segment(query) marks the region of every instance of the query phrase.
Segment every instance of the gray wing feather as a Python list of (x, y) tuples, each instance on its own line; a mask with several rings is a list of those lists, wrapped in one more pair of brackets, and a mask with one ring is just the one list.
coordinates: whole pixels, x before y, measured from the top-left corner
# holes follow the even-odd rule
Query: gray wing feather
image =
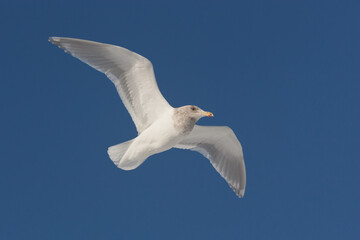
[(243, 197), (245, 192), (246, 180), (246, 174), (245, 165), (243, 157), (243, 153), (241, 145), (237, 138), (231, 129), (228, 127), (202, 126), (196, 125), (190, 134), (175, 147), (178, 148), (187, 149), (200, 152), (204, 156), (209, 159), (213, 166), (228, 183), (229, 185), (239, 197)]
[(171, 107), (161, 94), (156, 82), (152, 64), (149, 60), (137, 54), (122, 47), (85, 40), (69, 38), (56, 37), (52, 37), (48, 40), (68, 53), (89, 65), (99, 71), (105, 74), (114, 84), (123, 102), (134, 122), (139, 133), (140, 133), (153, 123), (163, 112)]

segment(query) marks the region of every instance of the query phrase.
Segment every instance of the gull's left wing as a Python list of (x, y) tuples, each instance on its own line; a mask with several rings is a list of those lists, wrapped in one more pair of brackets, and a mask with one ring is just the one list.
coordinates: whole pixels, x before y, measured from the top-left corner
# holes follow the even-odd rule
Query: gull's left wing
[(229, 127), (203, 126), (195, 125), (195, 126), (191, 133), (183, 140), (175, 146), (176, 148), (187, 149), (199, 152), (207, 158), (208, 158), (214, 167), (227, 182), (234, 191), (240, 198), (244, 195), (246, 183), (246, 174), (245, 165), (243, 157), (243, 153), (241, 145), (234, 133)]

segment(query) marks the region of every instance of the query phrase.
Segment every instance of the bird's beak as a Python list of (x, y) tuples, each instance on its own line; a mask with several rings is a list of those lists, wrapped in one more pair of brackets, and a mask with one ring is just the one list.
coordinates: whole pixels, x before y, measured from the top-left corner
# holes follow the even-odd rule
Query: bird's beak
[(203, 115), (209, 117), (213, 117), (214, 116), (213, 113), (209, 112), (203, 112)]

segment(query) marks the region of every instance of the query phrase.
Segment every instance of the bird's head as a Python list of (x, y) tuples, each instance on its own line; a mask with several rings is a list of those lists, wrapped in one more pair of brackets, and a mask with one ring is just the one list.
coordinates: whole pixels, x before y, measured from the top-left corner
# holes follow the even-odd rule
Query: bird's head
[(214, 115), (210, 112), (205, 111), (198, 107), (193, 105), (182, 106), (184, 112), (190, 117), (195, 119), (198, 120), (203, 117), (213, 117)]

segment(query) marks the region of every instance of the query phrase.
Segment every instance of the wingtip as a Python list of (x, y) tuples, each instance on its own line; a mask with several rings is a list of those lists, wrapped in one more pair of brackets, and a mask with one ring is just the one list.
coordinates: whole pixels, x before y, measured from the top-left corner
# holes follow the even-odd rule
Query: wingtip
[(244, 192), (240, 191), (242, 192), (235, 192), (236, 194), (239, 198), (243, 198), (244, 196)]
[(245, 193), (245, 189), (238, 189), (233, 186), (229, 184), (232, 189), (239, 198), (243, 198)]
[(238, 198), (243, 198), (245, 193), (245, 189), (241, 189), (243, 190), (240, 190), (238, 196), (240, 197)]
[(58, 37), (50, 37), (49, 36), (48, 41), (54, 44), (58, 42), (60, 42), (60, 38)]
[(61, 41), (65, 39), (64, 38), (58, 37), (49, 37), (48, 41), (50, 42), (56, 46), (63, 50), (67, 53), (72, 54), (66, 49), (67, 48), (63, 46), (63, 41)]

